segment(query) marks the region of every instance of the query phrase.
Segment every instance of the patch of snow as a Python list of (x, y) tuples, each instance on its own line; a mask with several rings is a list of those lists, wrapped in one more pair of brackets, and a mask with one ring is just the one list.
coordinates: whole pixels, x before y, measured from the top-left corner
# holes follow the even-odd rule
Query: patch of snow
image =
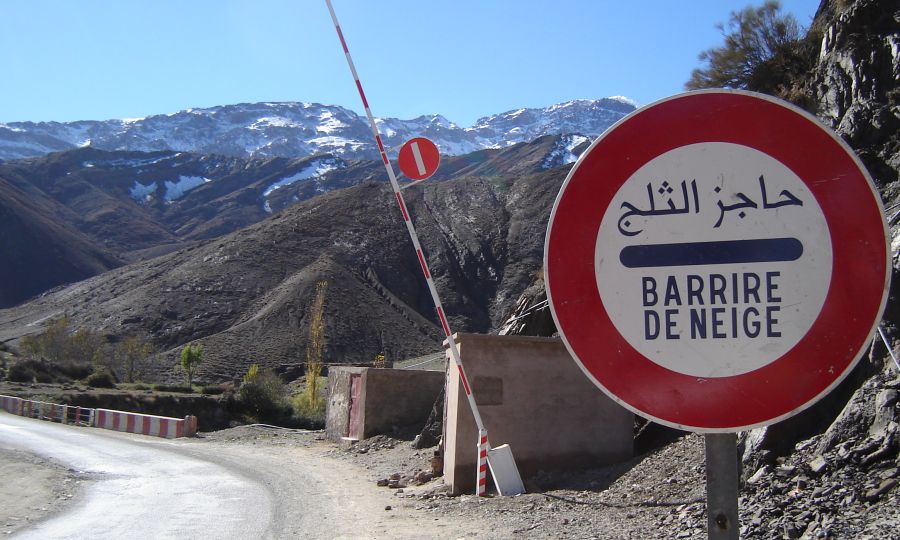
[(197, 187), (212, 181), (208, 178), (196, 176), (186, 176), (182, 175), (175, 182), (165, 181), (165, 192), (164, 199), (169, 202), (180, 198), (189, 191)]
[(556, 144), (551, 152), (547, 154), (542, 162), (541, 168), (547, 169), (564, 165), (577, 161), (578, 156), (573, 153), (574, 149), (580, 145), (591, 140), (590, 138), (580, 135), (564, 135)]
[(580, 135), (569, 135), (569, 141), (565, 148), (567, 152), (571, 153), (576, 147), (582, 144), (591, 140), (591, 138)]
[(164, 157), (152, 158), (116, 159), (105, 160), (101, 161), (86, 161), (82, 163), (82, 167), (94, 167), (99, 166), (107, 168), (137, 168), (156, 164), (173, 158), (173, 156), (162, 156)]
[(621, 102), (635, 107), (639, 107), (639, 103), (630, 98), (623, 96), (610, 96), (608, 99)]
[(249, 126), (249, 129), (258, 129), (266, 127), (302, 128), (303, 126), (292, 121), (290, 119), (278, 116), (273, 116), (271, 117), (264, 117), (260, 118), (255, 122)]
[(561, 109), (565, 109), (581, 103), (586, 103), (592, 101), (590, 100), (576, 99), (553, 105), (545, 109), (546, 112), (553, 112)]
[(135, 181), (130, 190), (130, 194), (133, 199), (137, 201), (145, 201), (150, 199), (157, 189), (157, 185), (154, 182), (149, 185), (144, 185), (136, 181)]
[(309, 166), (290, 176), (281, 179), (270, 185), (263, 193), (264, 198), (268, 197), (272, 192), (280, 188), (302, 180), (306, 180), (315, 177), (319, 176), (336, 169), (343, 167), (332, 159), (324, 159), (312, 162)]
[(397, 131), (390, 126), (385, 120), (380, 118), (376, 118), (375, 122), (379, 132), (386, 138), (391, 138), (397, 135)]
[(367, 142), (335, 136), (327, 136), (310, 139), (307, 142), (308, 144), (319, 147), (320, 149), (329, 148), (336, 148), (341, 149), (349, 147), (350, 151), (356, 151), (367, 146)]
[(324, 133), (330, 133), (339, 129), (347, 127), (348, 126), (336, 118), (335, 118), (332, 112), (325, 110), (320, 116), (320, 123), (317, 127), (317, 130)]

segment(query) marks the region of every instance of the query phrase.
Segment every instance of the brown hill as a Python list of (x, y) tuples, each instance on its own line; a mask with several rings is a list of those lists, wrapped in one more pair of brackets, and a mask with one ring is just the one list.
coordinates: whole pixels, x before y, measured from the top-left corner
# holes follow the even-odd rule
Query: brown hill
[[(331, 156), (314, 156), (307, 158), (241, 158), (172, 152), (109, 152), (87, 147), (37, 158), (0, 163), (0, 177), (31, 198), (29, 222), (39, 220), (55, 223), (80, 237), (77, 242), (67, 242), (65, 256), (59, 250), (45, 249), (45, 242), (24, 242), (8, 253), (16, 256), (19, 279), (0, 282), (0, 307), (7, 307), (50, 288), (89, 277), (119, 264), (86, 265), (82, 263), (101, 251), (109, 261), (134, 261), (148, 259), (212, 239), (266, 219), (271, 213), (331, 191), (386, 178), (381, 162), (347, 162)], [(572, 159), (572, 136), (546, 136), (527, 144), (520, 144), (501, 150), (482, 151), (464, 156), (445, 157), (439, 175), (430, 183), (467, 176), (509, 177), (539, 172)], [(9, 238), (22, 237), (27, 225), (11, 226), (0, 229)]]
[(59, 284), (76, 282), (123, 264), (115, 255), (99, 247), (88, 238), (65, 222), (77, 218), (64, 207), (45, 197), (38, 190), (28, 193), (0, 176), (0, 229), (4, 232), (0, 237), (0, 251), (3, 257), (0, 273), (0, 306), (12, 306)]
[[(393, 360), (437, 350), (442, 339), (426, 287), (392, 195), (386, 184), (369, 183), (328, 193), (288, 208), (264, 221), (207, 243), (197, 244), (163, 256), (125, 266), (49, 294), (17, 308), (0, 311), (0, 339), (7, 341), (41, 330), (40, 321), (65, 313), (76, 327), (94, 328), (114, 340), (133, 333), (148, 336), (157, 351), (155, 378), (172, 378), (176, 355), (183, 344), (196, 340), (204, 344), (208, 361), (201, 369), (200, 377), (219, 380), (240, 376), (251, 362), (269, 366), (303, 361), (309, 322), (308, 311), (315, 283), (323, 279), (329, 282), (326, 304), (326, 357), (329, 362), (369, 362), (382, 350)], [(486, 332), (495, 327), (540, 266), (544, 230), (550, 206), (567, 171), (561, 168), (513, 179), (473, 177), (421, 186), (406, 191), (409, 209), (419, 229), (431, 269), (454, 329)]]

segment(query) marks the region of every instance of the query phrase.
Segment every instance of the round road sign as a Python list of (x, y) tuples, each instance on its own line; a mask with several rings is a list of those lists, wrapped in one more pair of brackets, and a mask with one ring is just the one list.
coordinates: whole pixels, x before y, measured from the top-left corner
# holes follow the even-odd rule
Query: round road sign
[(632, 113), (600, 137), (577, 162), (564, 183), (552, 211), (545, 246), (545, 279), (552, 312), (566, 346), (589, 378), (615, 400), (639, 414), (676, 428), (707, 432), (737, 431), (782, 420), (811, 405), (838, 384), (856, 364), (884, 309), (890, 273), (890, 255), (881, 203), (870, 177), (849, 147), (811, 116), (778, 99), (741, 91), (712, 90), (688, 93), (666, 99)]
[(410, 140), (403, 144), (400, 150), (398, 158), (398, 165), (402, 172), (409, 178), (416, 181), (425, 180), (434, 174), (438, 168), (440, 161), (440, 155), (437, 147), (431, 140), (422, 137), (418, 137)]

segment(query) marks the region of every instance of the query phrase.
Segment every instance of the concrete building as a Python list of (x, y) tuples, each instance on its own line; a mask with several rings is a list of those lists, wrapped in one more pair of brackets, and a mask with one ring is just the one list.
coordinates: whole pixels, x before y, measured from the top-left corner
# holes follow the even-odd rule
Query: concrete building
[(326, 437), (332, 440), (368, 438), (378, 434), (391, 433), (395, 428), (411, 426), (423, 427), (445, 382), (445, 373), (441, 371), (427, 371), (354, 367), (339, 367), (331, 366), (328, 378), (328, 398), (326, 410)]
[[(633, 414), (610, 399), (585, 376), (559, 339), (530, 337), (457, 334), (455, 338), (481, 415), (493, 446), (509, 444), (524, 481), (540, 470), (572, 470), (628, 460), (633, 452)], [(451, 359), (448, 370), (444, 428), (444, 465), (445, 481), (454, 493), (473, 492), (475, 484), (477, 429), (457, 370)]]

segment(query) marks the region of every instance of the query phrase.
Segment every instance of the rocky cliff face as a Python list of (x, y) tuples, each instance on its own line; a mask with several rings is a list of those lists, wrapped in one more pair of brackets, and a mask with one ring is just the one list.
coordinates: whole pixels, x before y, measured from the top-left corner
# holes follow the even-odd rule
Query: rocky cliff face
[(894, 200), (894, 184), (898, 179), (900, 168), (900, 61), (900, 12), (895, 3), (875, 0), (861, 0), (854, 2), (826, 0), (820, 8), (813, 28), (821, 32), (821, 42), (817, 61), (804, 84), (816, 105), (816, 115), (838, 132), (858, 153), (881, 188), (888, 190), (886, 199)]

